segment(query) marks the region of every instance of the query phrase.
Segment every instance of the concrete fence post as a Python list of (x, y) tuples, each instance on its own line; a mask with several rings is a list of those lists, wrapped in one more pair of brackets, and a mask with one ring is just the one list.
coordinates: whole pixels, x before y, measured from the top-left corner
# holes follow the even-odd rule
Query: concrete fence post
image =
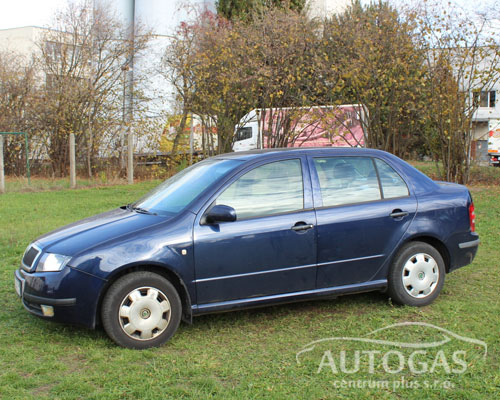
[(3, 146), (4, 140), (3, 135), (0, 134), (0, 193), (5, 193), (5, 184), (4, 165), (4, 159)]
[(76, 188), (76, 165), (75, 144), (75, 137), (74, 133), (70, 133), (69, 138), (69, 150), (70, 172), (70, 186), (72, 189)]
[(128, 184), (133, 184), (134, 182), (134, 166), (133, 162), (134, 162), (133, 158), (134, 144), (134, 138), (133, 131), (131, 127), (129, 127), (128, 140), (128, 147), (127, 168), (127, 178)]

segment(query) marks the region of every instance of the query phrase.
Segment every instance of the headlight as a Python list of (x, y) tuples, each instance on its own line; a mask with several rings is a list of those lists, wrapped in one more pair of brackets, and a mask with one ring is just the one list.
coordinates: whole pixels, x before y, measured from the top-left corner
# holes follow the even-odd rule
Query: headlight
[(72, 257), (67, 256), (50, 253), (45, 253), (41, 258), (36, 268), (36, 272), (54, 272), (62, 270), (63, 268)]

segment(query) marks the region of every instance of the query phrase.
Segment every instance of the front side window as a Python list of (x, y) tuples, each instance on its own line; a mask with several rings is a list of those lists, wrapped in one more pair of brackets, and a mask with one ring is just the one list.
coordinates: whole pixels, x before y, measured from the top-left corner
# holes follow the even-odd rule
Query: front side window
[(230, 206), (235, 209), (238, 220), (259, 217), (288, 212), (302, 210), (304, 206), (303, 184), (301, 162), (298, 158), (266, 164), (258, 167), (238, 178), (217, 198), (216, 203)]
[(377, 200), (382, 198), (375, 168), (371, 158), (363, 157), (326, 157), (324, 158), (315, 158), (314, 161), (320, 184), (323, 206), (334, 206), (346, 204), (351, 204)]
[(404, 181), (395, 170), (386, 163), (380, 159), (376, 159), (375, 161), (378, 171), (382, 188), (384, 198), (391, 198), (404, 197), (409, 195), (408, 187)]

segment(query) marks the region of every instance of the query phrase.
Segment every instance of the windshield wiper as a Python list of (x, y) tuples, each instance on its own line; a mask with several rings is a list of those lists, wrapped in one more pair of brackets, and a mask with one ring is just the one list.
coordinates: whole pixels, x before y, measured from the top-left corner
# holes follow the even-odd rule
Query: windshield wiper
[(126, 207), (129, 210), (135, 211), (135, 212), (143, 214), (152, 215), (157, 215), (157, 214), (146, 209), (139, 207), (135, 207), (131, 205), (133, 204), (127, 204)]

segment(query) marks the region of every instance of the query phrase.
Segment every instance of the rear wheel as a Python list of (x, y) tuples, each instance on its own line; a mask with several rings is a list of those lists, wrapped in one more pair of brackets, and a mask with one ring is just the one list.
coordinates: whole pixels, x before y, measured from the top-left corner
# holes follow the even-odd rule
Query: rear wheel
[(390, 270), (388, 280), (388, 293), (395, 303), (414, 306), (424, 306), (432, 303), (439, 294), (444, 283), (445, 273), (444, 261), (440, 253), (432, 246), (423, 242), (410, 242), (401, 249), (396, 256)]
[(171, 338), (179, 326), (182, 308), (181, 301), (175, 287), (165, 278), (152, 272), (142, 271), (128, 274), (118, 279), (106, 293), (101, 310), (101, 315), (104, 328), (109, 337), (118, 344), (123, 347), (139, 349), (160, 346)]

